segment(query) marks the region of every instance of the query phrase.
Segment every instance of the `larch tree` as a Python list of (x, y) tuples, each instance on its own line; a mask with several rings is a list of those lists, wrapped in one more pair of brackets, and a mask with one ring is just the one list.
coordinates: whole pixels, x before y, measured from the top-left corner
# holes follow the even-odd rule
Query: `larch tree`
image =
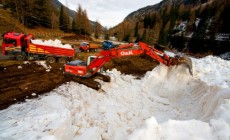
[(83, 12), (82, 18), (84, 19), (82, 19), (84, 23), (83, 25), (85, 26), (83, 26), (85, 33), (85, 34), (90, 35), (91, 33), (91, 25), (87, 15), (87, 11), (85, 9)]

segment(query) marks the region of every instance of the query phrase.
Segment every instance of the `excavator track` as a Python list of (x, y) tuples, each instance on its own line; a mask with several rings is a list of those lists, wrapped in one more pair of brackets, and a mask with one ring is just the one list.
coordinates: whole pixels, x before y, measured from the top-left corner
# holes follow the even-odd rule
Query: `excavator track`
[(110, 82), (110, 77), (99, 73), (97, 73), (93, 76), (88, 78), (85, 78), (74, 75), (65, 74), (65, 77), (69, 79), (70, 80), (71, 80), (80, 84), (82, 84), (93, 89), (97, 90), (101, 89), (101, 84), (99, 82), (95, 81), (95, 79), (99, 79), (104, 81), (105, 82)]
[(99, 73), (94, 74), (92, 78), (97, 79), (99, 79), (105, 82), (110, 82), (110, 77), (106, 75), (104, 75), (98, 72)]

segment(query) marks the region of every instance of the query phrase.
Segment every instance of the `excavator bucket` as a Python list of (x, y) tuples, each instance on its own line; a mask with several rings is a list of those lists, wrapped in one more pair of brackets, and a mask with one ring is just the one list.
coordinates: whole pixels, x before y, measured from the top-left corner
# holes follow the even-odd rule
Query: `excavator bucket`
[(184, 57), (180, 57), (180, 62), (181, 64), (185, 64), (188, 68), (191, 75), (193, 76), (193, 69), (192, 62), (191, 58), (190, 58), (186, 56), (182, 56)]

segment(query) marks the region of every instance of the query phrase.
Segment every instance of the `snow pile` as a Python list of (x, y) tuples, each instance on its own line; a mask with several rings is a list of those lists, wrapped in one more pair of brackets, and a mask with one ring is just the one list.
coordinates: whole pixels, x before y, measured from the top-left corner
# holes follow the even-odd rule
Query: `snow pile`
[(71, 45), (67, 44), (63, 45), (60, 40), (57, 39), (53, 40), (47, 40), (43, 41), (38, 39), (34, 40), (31, 40), (32, 43), (35, 44), (43, 45), (56, 47), (65, 48), (72, 49)]
[(14, 105), (4, 110), (0, 111), (0, 139), (50, 139), (54, 140), (58, 139), (75, 140), (94, 140), (111, 139), (115, 140), (128, 139), (134, 140), (139, 139), (177, 139), (181, 140), (188, 139), (214, 139), (229, 140), (230, 136), (230, 93), (229, 82), (226, 82), (226, 78), (230, 73), (229, 69), (230, 63), (215, 57), (210, 56), (202, 59), (193, 59), (194, 67), (194, 78), (190, 75), (188, 69), (183, 65), (171, 67), (160, 65), (146, 74), (146, 76), (139, 80), (132, 76), (128, 75), (122, 75), (116, 70), (108, 71), (107, 74), (111, 76), (111, 82), (107, 83), (101, 82), (103, 90), (97, 91), (86, 87), (77, 83), (71, 82), (64, 84), (38, 100), (28, 100), (26, 103)]
[(216, 85), (220, 86), (224, 88), (229, 88), (230, 86), (230, 71), (229, 73), (230, 67), (230, 61), (227, 61), (220, 58), (219, 57), (207, 56), (207, 57), (200, 59), (192, 59), (194, 71), (194, 77), (203, 81), (207, 84), (210, 85)]

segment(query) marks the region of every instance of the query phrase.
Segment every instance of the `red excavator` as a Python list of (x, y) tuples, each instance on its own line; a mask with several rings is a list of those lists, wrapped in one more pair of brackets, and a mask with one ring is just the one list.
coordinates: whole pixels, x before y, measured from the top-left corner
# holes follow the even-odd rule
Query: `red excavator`
[(139, 55), (144, 53), (148, 55), (159, 62), (164, 64), (168, 66), (174, 65), (185, 64), (188, 66), (190, 74), (192, 75), (192, 62), (190, 58), (186, 57), (178, 57), (180, 56), (171, 57), (164, 53), (158, 50), (152, 46), (150, 46), (142, 42), (139, 42), (137, 46), (133, 43), (108, 50), (103, 50), (96, 56), (92, 56), (88, 58), (87, 63), (83, 62), (84, 61), (78, 60), (72, 61), (64, 65), (64, 73), (68, 75), (68, 76), (73, 75), (73, 80), (79, 83), (80, 83), (97, 90), (101, 88), (101, 84), (98, 82), (93, 80), (97, 78), (98, 78), (106, 82), (110, 82), (110, 77), (102, 74), (99, 72), (105, 63), (109, 62), (112, 58), (123, 57), (128, 56)]

